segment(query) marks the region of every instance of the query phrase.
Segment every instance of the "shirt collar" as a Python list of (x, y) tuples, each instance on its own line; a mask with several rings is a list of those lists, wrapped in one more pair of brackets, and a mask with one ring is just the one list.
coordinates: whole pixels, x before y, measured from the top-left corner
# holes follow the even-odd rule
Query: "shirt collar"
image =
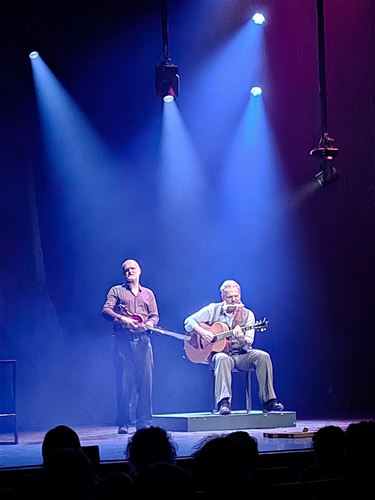
[[(126, 281), (123, 285), (126, 289), (130, 291), (130, 288), (127, 282)], [(139, 292), (142, 292), (143, 288), (140, 283), (139, 285)]]

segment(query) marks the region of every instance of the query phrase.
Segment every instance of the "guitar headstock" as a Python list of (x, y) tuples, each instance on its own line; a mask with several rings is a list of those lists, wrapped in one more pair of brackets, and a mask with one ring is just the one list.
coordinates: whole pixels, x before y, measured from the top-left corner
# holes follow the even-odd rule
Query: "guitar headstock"
[(263, 320), (259, 320), (254, 323), (251, 327), (257, 330), (262, 331), (266, 331), (268, 327), (269, 321), (264, 316)]

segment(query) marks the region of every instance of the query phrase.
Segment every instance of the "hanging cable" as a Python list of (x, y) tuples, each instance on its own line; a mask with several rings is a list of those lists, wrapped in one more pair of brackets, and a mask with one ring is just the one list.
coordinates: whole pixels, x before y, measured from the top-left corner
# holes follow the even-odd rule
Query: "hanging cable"
[(333, 147), (334, 138), (330, 138), (327, 130), (328, 126), (326, 72), (325, 49), (325, 34), (324, 11), (324, 0), (317, 0), (317, 24), (318, 46), (319, 87), (321, 134), (318, 147), (310, 151), (310, 155), (316, 157), (320, 160), (320, 164), (321, 170), (315, 176), (320, 185), (324, 187), (337, 178), (337, 172), (333, 165), (333, 161), (339, 153), (339, 149)]

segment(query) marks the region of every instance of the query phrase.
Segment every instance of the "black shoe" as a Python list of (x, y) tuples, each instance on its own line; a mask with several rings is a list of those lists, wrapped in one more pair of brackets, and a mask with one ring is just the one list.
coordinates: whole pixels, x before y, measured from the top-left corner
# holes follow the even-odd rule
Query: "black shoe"
[(222, 415), (229, 415), (231, 412), (229, 401), (227, 398), (225, 398), (221, 400), (218, 406), (219, 406), (219, 414)]
[(263, 405), (263, 410), (264, 412), (279, 411), (283, 411), (284, 409), (284, 405), (276, 400), (277, 399), (272, 399), (268, 401)]
[(129, 430), (127, 425), (123, 425), (118, 427), (118, 434), (128, 434)]

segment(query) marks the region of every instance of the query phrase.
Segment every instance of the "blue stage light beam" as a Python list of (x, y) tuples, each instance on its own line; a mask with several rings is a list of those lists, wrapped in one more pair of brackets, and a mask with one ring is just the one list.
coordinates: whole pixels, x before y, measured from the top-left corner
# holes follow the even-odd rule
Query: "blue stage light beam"
[[(244, 25), (210, 58), (201, 62), (197, 74), (190, 79), (191, 83), (186, 82), (187, 93), (191, 96), (188, 106), (183, 106), (183, 112), (191, 126), (192, 133), (197, 139), (199, 146), (205, 157), (210, 161), (216, 153), (220, 144), (224, 145), (231, 137), (248, 96), (250, 83), (259, 80), (262, 69), (264, 30), (259, 30), (259, 27), (250, 22)], [(212, 127), (213, 121), (216, 127)]]
[(193, 201), (199, 196), (199, 192), (203, 184), (203, 180), (200, 163), (188, 132), (181, 116), (175, 100), (163, 104), (163, 121), (161, 145), (160, 188), (162, 203), (164, 209), (168, 207), (173, 209), (179, 206), (189, 204), (189, 200)]
[(105, 251), (105, 240), (110, 241), (114, 238), (112, 225), (107, 222), (113, 220), (108, 216), (109, 208), (121, 197), (121, 207), (126, 211), (126, 203), (132, 204), (132, 186), (125, 174), (119, 178), (112, 175), (119, 162), (108, 149), (77, 105), (42, 59), (42, 57), (31, 60), (41, 127), (42, 139), (46, 159), (45, 163), (56, 201), (55, 206), (56, 216), (65, 229), (64, 240), (68, 241), (77, 256), (87, 254), (82, 265), (82, 274), (86, 269), (87, 275), (92, 276), (88, 270), (97, 260), (97, 254)]
[(97, 212), (99, 219), (108, 203), (108, 197), (120, 188), (111, 177), (111, 172), (117, 161), (98, 135), (86, 117), (40, 56), (31, 62), (43, 138), (43, 145), (56, 192), (61, 198), (62, 203), (68, 212), (79, 214), (86, 223), (90, 226), (94, 223), (93, 210)]
[[(227, 155), (221, 183), (222, 189), (219, 197), (221, 201), (220, 226), (230, 228), (230, 235), (236, 235), (236, 259), (231, 262), (233, 274), (243, 276), (244, 286), (249, 286), (257, 292), (253, 297), (254, 303), (264, 307), (274, 320), (281, 319), (286, 312), (293, 314), (296, 293), (308, 302), (309, 289), (308, 284), (312, 282), (310, 265), (305, 260), (302, 242), (290, 200), (290, 195), (278, 153), (266, 115), (264, 99), (250, 97), (245, 111)], [(298, 314), (305, 314), (302, 307)], [(278, 335), (283, 335), (281, 326)], [(227, 256), (223, 255), (223, 266)]]

